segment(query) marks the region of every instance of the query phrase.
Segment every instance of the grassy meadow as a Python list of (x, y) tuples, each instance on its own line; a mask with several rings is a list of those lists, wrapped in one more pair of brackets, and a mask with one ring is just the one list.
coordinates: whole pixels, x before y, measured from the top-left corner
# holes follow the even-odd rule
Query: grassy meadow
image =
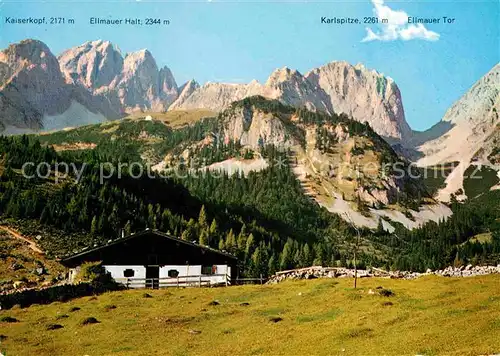
[(169, 111), (161, 113), (155, 112), (139, 112), (133, 113), (126, 117), (126, 118), (134, 120), (142, 120), (147, 116), (151, 116), (155, 120), (161, 121), (174, 129), (180, 128), (193, 123), (202, 119), (206, 117), (213, 117), (217, 116), (217, 113), (209, 110), (201, 109), (193, 109), (191, 110), (177, 110)]
[[(470, 278), (448, 278), (431, 276), (412, 281), (384, 279), (361, 279), (356, 290), (352, 288), (352, 279), (324, 279), (287, 282), (276, 285), (156, 290), (132, 290), (82, 298), (65, 303), (56, 303), (0, 311), (0, 350), (6, 355), (272, 355), (469, 355), (495, 354), (500, 352), (500, 275), (490, 275)], [(393, 296), (381, 296), (379, 286), (392, 291)], [(83, 319), (95, 317), (99, 323), (83, 325)], [(7, 322), (7, 318), (15, 318), (18, 322)], [(63, 326), (56, 330), (54, 323)]]

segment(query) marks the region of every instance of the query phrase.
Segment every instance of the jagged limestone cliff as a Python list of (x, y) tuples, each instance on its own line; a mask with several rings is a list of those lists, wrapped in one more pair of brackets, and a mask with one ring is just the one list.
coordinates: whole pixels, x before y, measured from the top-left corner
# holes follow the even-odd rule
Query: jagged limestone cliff
[(321, 111), (328, 113), (345, 113), (360, 122), (367, 122), (382, 136), (405, 140), (411, 138), (411, 130), (405, 119), (401, 96), (398, 87), (392, 79), (384, 76), (377, 72), (368, 70), (362, 65), (353, 66), (345, 62), (334, 62), (312, 70), (304, 75), (295, 70), (286, 67), (278, 69), (271, 74), (265, 84), (261, 84), (256, 81), (246, 84), (208, 83), (195, 90), (191, 95), (176, 102), (171, 106), (170, 110), (181, 109), (207, 108), (217, 111), (221, 111), (229, 106), (231, 102), (255, 95), (261, 95), (297, 107), (305, 107), (310, 110)]

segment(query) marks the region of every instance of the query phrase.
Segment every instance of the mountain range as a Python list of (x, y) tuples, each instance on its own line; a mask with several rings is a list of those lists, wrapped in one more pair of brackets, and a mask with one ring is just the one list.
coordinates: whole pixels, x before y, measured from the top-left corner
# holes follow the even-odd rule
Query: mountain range
[[(495, 66), (451, 107), (440, 122), (425, 132), (413, 132), (405, 120), (401, 94), (393, 80), (363, 66), (336, 61), (302, 74), (287, 67), (275, 70), (263, 84), (256, 81), (245, 84), (206, 83), (200, 86), (194, 79), (179, 86), (168, 67), (160, 68), (148, 50), (125, 54), (107, 41), (91, 41), (55, 56), (43, 42), (27, 39), (0, 52), (0, 120), (4, 134), (0, 136), (0, 215), (37, 238), (45, 251), (56, 257), (111, 241), (123, 230), (131, 232), (153, 227), (191, 241), (234, 253), (243, 262), (238, 271), (244, 276), (265, 275), (277, 270), (313, 265), (350, 265), (353, 248), (360, 251), (358, 267), (365, 265), (424, 271), (460, 263), (485, 263), (498, 260), (500, 171), (499, 88), (499, 65)], [(41, 164), (63, 162), (82, 169), (81, 174), (53, 172), (27, 179), (25, 163)], [(136, 165), (154, 171), (136, 177)], [(436, 177), (415, 177), (421, 170), (436, 173)], [(36, 135), (6, 135), (24, 132), (40, 132)], [(443, 166), (448, 176), (439, 176)], [(482, 178), (478, 180), (471, 178), (471, 172)]]
[(10, 46), (0, 54), (1, 121), (8, 133), (22, 129), (41, 129), (50, 130), (119, 118), (135, 111), (156, 111), (202, 108), (221, 111), (235, 101), (254, 95), (261, 95), (294, 106), (300, 106), (329, 113), (345, 113), (359, 121), (367, 121), (381, 136), (405, 140), (411, 137), (411, 130), (405, 119), (400, 91), (393, 80), (375, 71), (368, 70), (362, 65), (353, 66), (345, 62), (334, 62), (312, 70), (304, 75), (287, 67), (275, 70), (264, 84), (253, 81), (247, 84), (207, 83), (201, 86), (193, 80), (178, 86), (168, 66), (159, 69), (151, 53), (147, 50), (137, 51), (124, 56), (117, 47), (106, 41), (88, 42), (65, 51), (56, 57), (43, 42), (29, 39)]
[(253, 80), (249, 84), (207, 83), (201, 86), (193, 79), (179, 86), (168, 66), (159, 68), (152, 54), (147, 49), (123, 55), (118, 47), (107, 41), (97, 40), (68, 49), (56, 57), (45, 44), (37, 40), (28, 39), (11, 45), (0, 53), (0, 124), (4, 134), (12, 134), (45, 130), (55, 130), (118, 119), (141, 112), (154, 113), (200, 109), (221, 112), (230, 107), (233, 102), (256, 95), (277, 100), (287, 105), (330, 114), (345, 114), (356, 121), (368, 123), (375, 132), (391, 143), (398, 152), (423, 167), (459, 162), (459, 166), (446, 179), (438, 194), (439, 200), (448, 201), (452, 194), (464, 198), (463, 184), (465, 171), (472, 165), (483, 164), (498, 171), (499, 123), (499, 90), (500, 64), (496, 65), (451, 107), (440, 122), (425, 132), (412, 131), (406, 120), (400, 91), (394, 80), (364, 66), (335, 61), (303, 74), (287, 67), (276, 69), (263, 84)]

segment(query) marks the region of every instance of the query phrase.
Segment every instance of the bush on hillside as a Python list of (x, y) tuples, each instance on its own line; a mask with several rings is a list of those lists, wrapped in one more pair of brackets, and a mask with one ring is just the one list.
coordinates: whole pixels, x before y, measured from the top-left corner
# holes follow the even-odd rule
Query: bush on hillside
[(75, 278), (75, 283), (87, 282), (101, 285), (106, 286), (112, 286), (116, 284), (112, 277), (110, 273), (106, 271), (101, 262), (86, 262), (81, 265), (78, 273)]

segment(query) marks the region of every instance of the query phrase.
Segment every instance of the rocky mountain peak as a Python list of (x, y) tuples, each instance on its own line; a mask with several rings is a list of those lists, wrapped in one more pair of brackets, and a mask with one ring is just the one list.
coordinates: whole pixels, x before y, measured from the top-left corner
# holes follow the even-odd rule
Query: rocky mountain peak
[(170, 105), (169, 110), (173, 110), (182, 106), (183, 106), (186, 101), (200, 86), (194, 79), (192, 79), (182, 85), (178, 88), (178, 96), (176, 100)]
[[(118, 48), (108, 41), (100, 40), (90, 41), (65, 51), (56, 59), (44, 44), (38, 41), (28, 40), (20, 43), (11, 56), (19, 55), (25, 51), (31, 65), (42, 61), (43, 56), (47, 55), (45, 66), (57, 70), (47, 70), (46, 74), (50, 74), (52, 82), (57, 82), (64, 78), (67, 83), (83, 89), (97, 97), (97, 102), (108, 102), (111, 112), (121, 113), (141, 110), (163, 111), (169, 109), (208, 109), (221, 112), (233, 102), (250, 96), (259, 95), (297, 107), (305, 107), (310, 110), (331, 113), (345, 113), (359, 121), (366, 121), (382, 136), (406, 140), (412, 133), (405, 119), (400, 92), (393, 80), (367, 68), (360, 64), (353, 66), (346, 62), (333, 62), (312, 70), (304, 75), (294, 69), (283, 67), (272, 72), (264, 85), (254, 80), (248, 84), (208, 83), (201, 87), (194, 81), (186, 83), (182, 88), (178, 88), (174, 76), (168, 67), (159, 68), (151, 52), (145, 49), (130, 53), (123, 57)], [(11, 64), (0, 67), (0, 77), (4, 81), (14, 73), (23, 61), (7, 60)], [(8, 50), (1, 55), (6, 57)]]
[(329, 101), (324, 92), (319, 88), (315, 88), (299, 71), (291, 69), (287, 67), (283, 67), (274, 71), (267, 80), (262, 92), (265, 97), (277, 99), (289, 105), (300, 107), (305, 107), (310, 110), (315, 111), (323, 111), (329, 113), (334, 112), (328, 102)]
[(18, 43), (9, 45), (9, 47), (1, 52), (0, 53), (1, 58), (3, 62), (9, 61), (12, 63), (16, 61), (23, 60), (28, 60), (33, 63), (40, 63), (46, 62), (54, 57), (49, 48), (42, 42), (38, 40), (32, 39), (27, 39)]
[(138, 110), (165, 111), (178, 96), (178, 88), (174, 76), (168, 67), (159, 68), (151, 52), (145, 49), (129, 53), (123, 57), (119, 49), (109, 41), (95, 40), (70, 49), (62, 53), (59, 57), (60, 66), (69, 83), (80, 85), (92, 91), (94, 95), (104, 95), (107, 101), (113, 104), (115, 112), (128, 112)]
[(267, 98), (276, 99), (286, 104), (298, 107), (305, 107), (310, 110), (331, 113), (345, 113), (358, 121), (369, 123), (376, 132), (385, 137), (406, 140), (413, 134), (405, 119), (400, 92), (393, 80), (375, 71), (371, 71), (359, 64), (354, 66), (346, 62), (332, 62), (302, 75), (299, 71), (285, 67), (279, 68), (272, 72), (263, 86), (256, 81), (247, 84), (227, 84), (213, 83), (207, 84), (197, 89), (188, 97), (174, 103), (170, 109), (185, 109), (204, 108), (218, 111), (222, 111), (232, 102), (254, 95), (261, 95)]
[(5, 50), (0, 53), (0, 120), (3, 124), (21, 127), (42, 127), (43, 115), (51, 115), (68, 108), (70, 104), (70, 92), (65, 89), (65, 82), (59, 67), (57, 59), (43, 42), (36, 40), (30, 39), (11, 45)]
[(134, 75), (137, 71), (139, 75), (143, 74), (144, 75), (151, 76), (153, 71), (158, 73), (158, 68), (156, 62), (151, 53), (146, 49), (144, 49), (139, 51), (133, 52), (126, 55), (124, 61), (123, 75), (125, 76), (129, 73)]
[(179, 98), (184, 95), (191, 95), (193, 92), (194, 91), (200, 87), (200, 85), (196, 80), (192, 79), (191, 79), (186, 82), (179, 87)]
[(97, 40), (87, 42), (81, 45), (65, 51), (58, 57), (60, 67), (66, 78), (69, 83), (81, 85), (90, 90), (96, 90), (108, 86), (123, 69), (123, 58), (119, 50), (108, 41)]
[(57, 58), (52, 53), (48, 47), (42, 42), (37, 40), (29, 39), (16, 44), (11, 45), (6, 49), (0, 53), (0, 85), (6, 84), (9, 80), (13, 79), (12, 76), (28, 75), (37, 76), (33, 79), (43, 79), (52, 81), (56, 85), (60, 85), (63, 77), (59, 69)]
[(167, 88), (171, 89), (169, 88), (175, 87), (177, 91), (177, 84), (173, 75), (170, 69), (166, 66), (164, 66), (164, 67), (160, 69), (159, 74), (162, 84), (164, 84), (166, 89)]
[[(11, 84), (18, 80), (32, 80), (30, 87), (36, 87), (41, 90), (41, 93), (51, 93), (57, 87), (64, 83), (63, 77), (59, 69), (57, 58), (52, 53), (48, 47), (41, 41), (29, 39), (16, 44), (11, 45), (5, 50), (0, 53), (0, 62), (3, 69), (0, 76), (2, 85)], [(41, 81), (48, 81), (46, 84)], [(44, 100), (40, 98), (40, 103)], [(40, 93), (37, 97), (41, 97)]]
[(159, 88), (160, 96), (164, 102), (165, 110), (177, 99), (179, 92), (177, 84), (173, 75), (170, 69), (165, 65), (159, 72)]
[(160, 71), (154, 58), (149, 50), (145, 49), (127, 54), (123, 63), (123, 70), (116, 80), (110, 87), (116, 91), (122, 105), (126, 107), (128, 111), (142, 110), (165, 111), (178, 96), (178, 89), (174, 78), (169, 68), (164, 66)]
[[(460, 162), (445, 181), (445, 187), (438, 192), (438, 199), (442, 201), (449, 201), (452, 195), (462, 190), (465, 177), (464, 172), (473, 164), (489, 166), (498, 171), (498, 167), (493, 159), (498, 148), (498, 142), (500, 122), (499, 114), (500, 108), (500, 64), (497, 64), (479, 80), (458, 100), (449, 108), (440, 122), (432, 128), (418, 135), (415, 145), (421, 157), (416, 163), (421, 166), (431, 166), (453, 162)], [(461, 194), (457, 197), (462, 199), (466, 196)]]
[(383, 136), (406, 140), (411, 137), (412, 132), (405, 118), (401, 95), (397, 86), (391, 78), (386, 77), (375, 71), (371, 71), (359, 64), (355, 66), (343, 61), (336, 61), (310, 71), (304, 76), (311, 82), (313, 86), (323, 89), (330, 99), (330, 104), (336, 113), (345, 113), (356, 120), (369, 123), (376, 132)]
[[(500, 91), (500, 63), (497, 63), (493, 68), (474, 84), (468, 92), (449, 108), (442, 119), (442, 121), (453, 123), (458, 123), (463, 120), (473, 119), (481, 121), (485, 119), (484, 113), (488, 112), (491, 107), (498, 104), (498, 99)], [(483, 100), (477, 100), (477, 98), (481, 98)]]
[(140, 62), (150, 60), (155, 61), (151, 53), (148, 49), (142, 49), (140, 50), (128, 53), (125, 55), (125, 59), (132, 62), (134, 61), (136, 62)]
[(272, 73), (271, 74), (266, 82), (265, 86), (274, 86), (280, 83), (291, 80), (301, 80), (301, 78), (303, 78), (302, 74), (301, 74), (296, 70), (291, 69), (285, 66), (285, 67), (277, 69)]

